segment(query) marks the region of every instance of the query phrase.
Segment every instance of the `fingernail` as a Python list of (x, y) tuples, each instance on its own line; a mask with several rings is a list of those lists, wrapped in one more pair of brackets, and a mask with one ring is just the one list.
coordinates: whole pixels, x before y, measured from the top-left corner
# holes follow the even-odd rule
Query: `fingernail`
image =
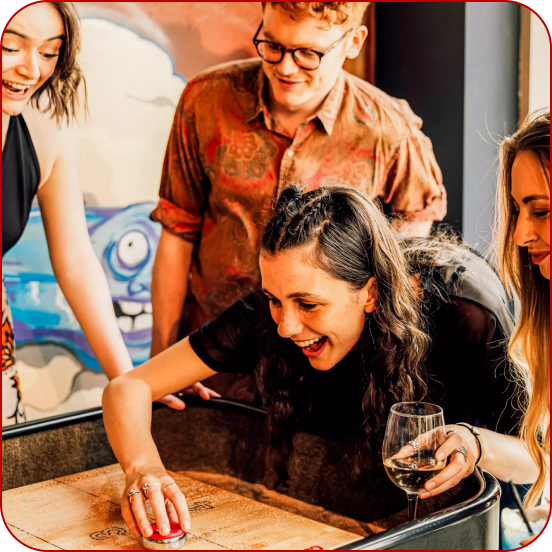
[(167, 524), (162, 524), (160, 531), (161, 534), (165, 535), (169, 533), (170, 531), (169, 525)]
[(444, 453), (441, 452), (436, 454), (436, 459), (439, 461), (443, 460), (445, 457)]
[(187, 533), (191, 528), (191, 524), (190, 520), (185, 520), (184, 523), (184, 529)]
[(430, 493), (426, 492), (423, 492), (418, 496), (422, 499), (424, 499), (430, 496)]
[(436, 487), (436, 484), (434, 482), (430, 482), (426, 485), (426, 489), (429, 491), (430, 491)]
[(146, 525), (142, 527), (142, 534), (149, 537), (151, 535), (153, 531), (152, 532), (151, 526), (147, 525)]

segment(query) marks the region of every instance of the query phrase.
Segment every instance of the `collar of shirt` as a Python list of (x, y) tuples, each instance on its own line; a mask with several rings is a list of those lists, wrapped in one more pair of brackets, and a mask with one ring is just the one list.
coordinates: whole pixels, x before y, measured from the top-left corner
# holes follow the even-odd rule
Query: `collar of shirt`
[[(318, 118), (327, 134), (331, 136), (343, 99), (344, 89), (344, 76), (343, 71), (341, 71), (336, 82), (323, 102), (318, 111), (304, 123), (308, 123), (317, 118)], [(259, 65), (259, 70), (258, 77), (254, 82), (252, 93), (254, 100), (252, 107), (245, 115), (245, 122), (250, 123), (262, 113), (263, 113), (266, 125), (269, 130), (273, 130), (273, 120), (271, 116), (265, 100), (267, 98), (268, 90), (267, 88), (268, 82), (262, 69), (262, 65)]]

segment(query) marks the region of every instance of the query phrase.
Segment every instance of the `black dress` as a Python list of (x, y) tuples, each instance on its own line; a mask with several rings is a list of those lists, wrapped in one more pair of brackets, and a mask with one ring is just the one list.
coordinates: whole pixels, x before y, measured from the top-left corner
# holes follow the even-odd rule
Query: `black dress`
[[(37, 192), (40, 181), (40, 170), (37, 156), (29, 132), (22, 115), (10, 117), (8, 132), (2, 155), (2, 256), (17, 243), (23, 232), (28, 220), (33, 200)], [(4, 285), (2, 286), (2, 426), (10, 425), (25, 421), (15, 359), (15, 341), (13, 331), (13, 322)]]
[(37, 193), (40, 180), (40, 172), (39, 163), (31, 137), (22, 115), (10, 117), (8, 132), (2, 155), (2, 256), (17, 243), (23, 232), (27, 223), (33, 200)]

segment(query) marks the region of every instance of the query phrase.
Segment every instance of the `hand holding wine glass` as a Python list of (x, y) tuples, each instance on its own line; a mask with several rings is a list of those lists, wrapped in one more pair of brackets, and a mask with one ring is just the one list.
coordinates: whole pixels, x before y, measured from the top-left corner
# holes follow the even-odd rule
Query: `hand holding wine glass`
[(426, 403), (409, 402), (396, 404), (391, 407), (384, 438), (383, 453), (384, 466), (388, 475), (393, 482), (407, 493), (409, 513), (409, 520), (415, 519), (418, 493), (424, 489), (424, 484), (441, 472), (446, 466), (446, 455), (442, 460), (438, 460), (434, 457), (438, 450), (446, 441), (446, 435), (442, 408), (432, 404)]

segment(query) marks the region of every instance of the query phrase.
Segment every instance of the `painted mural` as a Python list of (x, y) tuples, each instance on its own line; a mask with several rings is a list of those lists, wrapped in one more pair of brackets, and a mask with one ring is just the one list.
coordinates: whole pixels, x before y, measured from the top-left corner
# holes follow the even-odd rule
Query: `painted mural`
[[(106, 274), (118, 323), (134, 364), (138, 365), (148, 359), (151, 340), (151, 285), (152, 267), (161, 227), (148, 219), (156, 202), (164, 153), (176, 105), (188, 79), (207, 67), (220, 63), (256, 55), (251, 40), (261, 19), (260, 3), (192, 2), (79, 2), (77, 6), (82, 20), (82, 48), (80, 59), (87, 81), (89, 113), (79, 115), (79, 174), (89, 231), (93, 246)], [(13, 315), (17, 357), (23, 404), (27, 420), (98, 406), (101, 402), (101, 393), (107, 381), (53, 275), (39, 209), (33, 208), (29, 222), (21, 240), (3, 259), (3, 275)]]

